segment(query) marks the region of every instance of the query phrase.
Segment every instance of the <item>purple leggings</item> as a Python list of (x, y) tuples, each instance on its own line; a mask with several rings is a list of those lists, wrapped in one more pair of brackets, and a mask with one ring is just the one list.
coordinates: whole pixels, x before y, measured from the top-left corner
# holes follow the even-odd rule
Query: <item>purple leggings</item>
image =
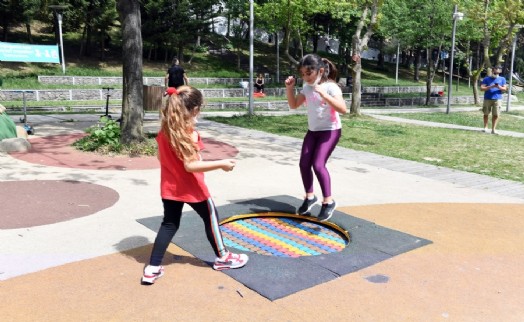
[(324, 197), (328, 197), (331, 196), (331, 182), (330, 175), (326, 167), (326, 164), (328, 159), (335, 148), (341, 136), (341, 129), (336, 130), (318, 131), (308, 131), (305, 136), (302, 147), (300, 162), (300, 169), (305, 192), (309, 193), (313, 192), (313, 169), (318, 180)]

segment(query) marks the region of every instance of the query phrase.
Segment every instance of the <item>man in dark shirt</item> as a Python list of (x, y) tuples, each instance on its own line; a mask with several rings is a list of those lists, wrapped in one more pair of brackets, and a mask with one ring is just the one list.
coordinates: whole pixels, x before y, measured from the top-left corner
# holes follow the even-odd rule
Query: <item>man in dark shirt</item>
[(179, 60), (175, 57), (172, 62), (172, 66), (169, 68), (165, 77), (165, 86), (168, 87), (173, 87), (177, 88), (180, 86), (185, 85), (189, 85), (189, 82), (186, 74), (184, 70), (179, 64)]

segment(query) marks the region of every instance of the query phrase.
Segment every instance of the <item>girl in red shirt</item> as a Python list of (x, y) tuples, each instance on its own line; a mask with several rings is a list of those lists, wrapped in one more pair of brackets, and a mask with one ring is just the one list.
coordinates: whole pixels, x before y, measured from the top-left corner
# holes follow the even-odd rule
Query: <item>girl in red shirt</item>
[(150, 259), (149, 265), (145, 267), (142, 279), (142, 284), (153, 284), (155, 280), (163, 275), (164, 268), (160, 265), (168, 246), (179, 227), (184, 204), (191, 206), (200, 216), (204, 222), (207, 237), (217, 257), (212, 267), (216, 270), (222, 270), (232, 268), (240, 268), (248, 262), (248, 256), (244, 254), (235, 254), (228, 251), (225, 247), (219, 227), (218, 216), (214, 204), (204, 180), (204, 172), (220, 169), (227, 171), (232, 171), (236, 163), (234, 159), (227, 159), (212, 161), (203, 161), (199, 153), (203, 148), (203, 143), (199, 134), (195, 129), (195, 122), (203, 102), (203, 97), (200, 91), (190, 86), (182, 86), (177, 89), (169, 87), (165, 94), (169, 96), (166, 107), (162, 109), (161, 128), (156, 139), (158, 144), (158, 156), (161, 167), (161, 194), (164, 210), (164, 218), (155, 240)]

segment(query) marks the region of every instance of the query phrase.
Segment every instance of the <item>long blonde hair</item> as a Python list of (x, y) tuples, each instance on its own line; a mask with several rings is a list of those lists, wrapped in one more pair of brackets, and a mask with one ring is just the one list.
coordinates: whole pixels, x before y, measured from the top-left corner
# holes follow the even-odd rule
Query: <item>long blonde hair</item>
[(192, 138), (192, 134), (194, 130), (194, 119), (198, 114), (203, 103), (203, 95), (198, 89), (188, 86), (181, 86), (177, 89), (171, 88), (167, 92), (174, 92), (168, 98), (166, 105), (161, 111), (162, 115), (161, 126), (161, 130), (168, 139), (170, 144), (181, 160), (186, 161), (198, 160), (198, 149)]

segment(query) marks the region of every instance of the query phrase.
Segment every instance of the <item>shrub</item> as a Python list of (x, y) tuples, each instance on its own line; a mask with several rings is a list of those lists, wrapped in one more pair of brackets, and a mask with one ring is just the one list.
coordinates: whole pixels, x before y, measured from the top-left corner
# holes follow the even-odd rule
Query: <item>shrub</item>
[(102, 154), (123, 154), (133, 156), (139, 156), (143, 155), (150, 156), (155, 156), (157, 152), (157, 146), (154, 138), (156, 134), (146, 134), (146, 138), (141, 142), (135, 143), (128, 145), (124, 145), (120, 143), (121, 132), (119, 123), (106, 117), (102, 117), (99, 124), (93, 126), (86, 129), (88, 135), (72, 144), (77, 150), (95, 152)]
[(122, 145), (120, 142), (120, 125), (115, 121), (106, 117), (101, 117), (100, 123), (85, 130), (88, 134), (88, 135), (77, 141), (72, 145), (76, 148), (83, 151), (98, 151), (103, 148), (108, 151), (113, 152), (120, 152), (122, 149)]

